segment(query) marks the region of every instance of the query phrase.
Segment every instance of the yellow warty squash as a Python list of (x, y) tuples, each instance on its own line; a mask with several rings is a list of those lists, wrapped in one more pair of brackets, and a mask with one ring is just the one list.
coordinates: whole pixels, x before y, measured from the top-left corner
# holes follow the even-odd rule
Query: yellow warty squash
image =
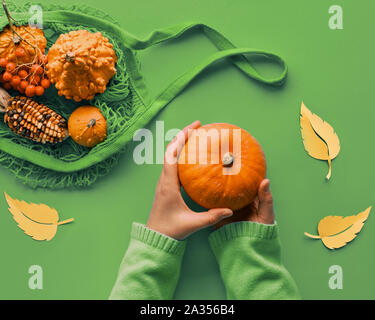
[(103, 93), (110, 79), (115, 75), (116, 71), (115, 65), (117, 61), (117, 57), (113, 49), (113, 45), (100, 32), (92, 33), (86, 30), (79, 30), (60, 35), (56, 42), (49, 50), (48, 55), (47, 73), (51, 82), (55, 84), (59, 94), (64, 96), (68, 99), (73, 99), (78, 102), (82, 100), (89, 100), (93, 98), (96, 93)]

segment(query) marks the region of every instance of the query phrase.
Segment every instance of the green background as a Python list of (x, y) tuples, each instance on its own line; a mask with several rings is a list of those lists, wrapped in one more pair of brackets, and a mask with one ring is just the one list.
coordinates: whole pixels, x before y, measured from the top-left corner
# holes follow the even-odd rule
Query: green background
[[(250, 80), (227, 62), (217, 64), (201, 76), (149, 124), (148, 128), (155, 132), (155, 119), (165, 121), (165, 129), (180, 128), (198, 118), (202, 123), (227, 122), (240, 126), (252, 133), (262, 144), (268, 161), (268, 174), (275, 200), (276, 217), (280, 226), (283, 260), (299, 286), (302, 297), (306, 299), (375, 299), (374, 253), (375, 219), (372, 212), (359, 237), (343, 249), (332, 251), (325, 248), (320, 241), (307, 239), (302, 232), (316, 233), (318, 221), (326, 215), (350, 215), (358, 213), (374, 203), (374, 109), (373, 100), (375, 68), (374, 64), (373, 17), (375, 1), (279, 0), (256, 1), (252, 0), (165, 0), (161, 1), (139, 0), (82, 0), (78, 3), (91, 5), (108, 12), (128, 31), (142, 38), (155, 29), (190, 20), (200, 20), (216, 28), (239, 46), (263, 49), (280, 54), (288, 63), (290, 72), (286, 85), (279, 89), (272, 89)], [(30, 189), (22, 185), (5, 169), (0, 169), (1, 189), (12, 196), (29, 201), (45, 203), (56, 208), (63, 220), (74, 216), (76, 222), (61, 227), (51, 242), (38, 242), (23, 234), (11, 217), (4, 198), (0, 196), (0, 298), (43, 299), (107, 299), (114, 283), (119, 265), (127, 246), (132, 221), (146, 223), (151, 206), (154, 190), (161, 169), (160, 165), (135, 165), (131, 149), (121, 156), (120, 164), (107, 176), (88, 189), (56, 191)], [(203, 36), (193, 32), (176, 41), (147, 50), (140, 55), (142, 69), (151, 93), (156, 94), (180, 74), (216, 50)], [(206, 240), (210, 230), (204, 230), (192, 236), (189, 240), (175, 297), (179, 299), (225, 299), (225, 292), (216, 262)], [(341, 140), (341, 153), (333, 163), (333, 178), (326, 183), (327, 164), (310, 158), (304, 150), (299, 129), (299, 110), (302, 99), (313, 112), (333, 125)], [(331, 4), (342, 5), (344, 12), (344, 30), (329, 30), (328, 25), (328, 10)], [(34, 264), (42, 266), (44, 273), (44, 290), (28, 289), (28, 268)], [(344, 290), (328, 289), (329, 267), (338, 264), (344, 269)], [(258, 68), (268, 76), (277, 72), (277, 67), (258, 63)]]

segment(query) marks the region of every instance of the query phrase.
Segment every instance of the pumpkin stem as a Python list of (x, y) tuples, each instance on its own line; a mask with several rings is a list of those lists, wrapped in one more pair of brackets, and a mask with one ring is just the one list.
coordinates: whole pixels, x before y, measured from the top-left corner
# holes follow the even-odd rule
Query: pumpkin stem
[(18, 35), (14, 35), (12, 40), (15, 45), (18, 45), (21, 41), (20, 37)]
[(11, 97), (7, 91), (2, 88), (0, 88), (0, 112), (2, 113), (6, 112), (9, 101), (10, 101)]
[(232, 165), (234, 161), (234, 157), (232, 153), (230, 152), (228, 152), (224, 154), (222, 160), (223, 165), (227, 167), (227, 166), (231, 166)]
[(65, 59), (69, 62), (74, 62), (75, 58), (75, 54), (74, 52), (70, 52), (70, 51), (66, 53)]
[(88, 124), (88, 128), (90, 128), (96, 125), (96, 119), (91, 119), (89, 123)]
[(96, 119), (91, 119), (88, 124), (87, 126), (81, 133), (78, 137), (78, 139), (82, 139), (81, 138), (86, 132), (86, 131), (96, 125)]

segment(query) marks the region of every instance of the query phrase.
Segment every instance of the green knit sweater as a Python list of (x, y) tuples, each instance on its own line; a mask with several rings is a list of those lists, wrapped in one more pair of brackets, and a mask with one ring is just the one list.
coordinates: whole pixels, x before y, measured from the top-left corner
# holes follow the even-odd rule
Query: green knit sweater
[[(280, 245), (277, 225), (267, 225), (250, 222), (238, 222), (229, 224), (212, 233), (208, 239), (219, 264), (221, 275), (225, 285), (228, 299), (299, 299), (298, 291), (294, 281), (281, 262)], [(140, 224), (134, 223), (132, 228), (130, 244), (120, 267), (119, 274), (109, 299), (128, 299), (132, 300), (151, 299), (172, 299), (179, 277), (181, 264), (187, 241), (178, 241), (150, 229)]]

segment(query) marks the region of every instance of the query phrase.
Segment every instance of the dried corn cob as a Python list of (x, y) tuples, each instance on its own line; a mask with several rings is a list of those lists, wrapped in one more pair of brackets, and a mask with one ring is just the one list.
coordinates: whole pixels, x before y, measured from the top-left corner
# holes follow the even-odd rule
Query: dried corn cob
[(12, 97), (4, 90), (0, 88), (0, 111), (5, 112), (4, 121), (12, 131), (19, 135), (34, 141), (39, 142), (44, 144), (48, 142), (53, 144), (61, 142), (68, 137), (67, 122), (63, 117), (44, 105), (40, 104), (29, 98), (17, 96), (18, 97)]

